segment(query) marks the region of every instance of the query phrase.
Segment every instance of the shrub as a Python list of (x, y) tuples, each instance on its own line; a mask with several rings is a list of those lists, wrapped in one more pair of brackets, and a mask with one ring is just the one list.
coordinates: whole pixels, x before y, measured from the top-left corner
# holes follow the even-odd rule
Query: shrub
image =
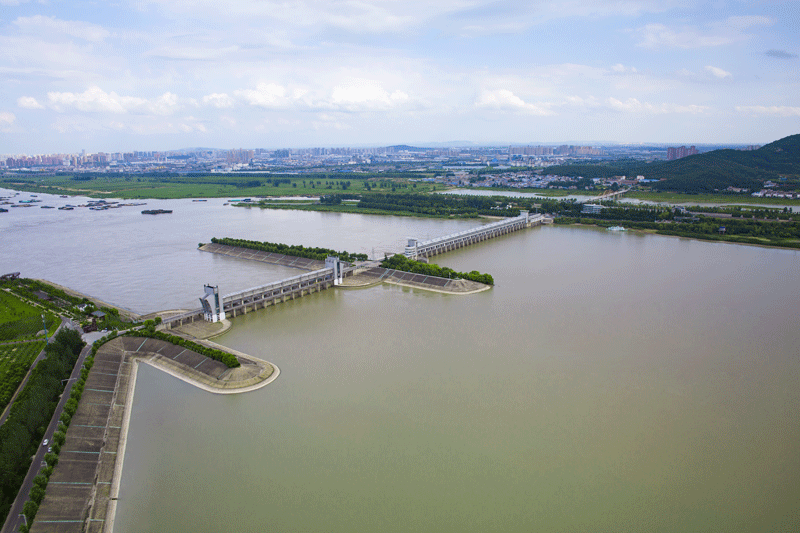
[(45, 489), (39, 486), (34, 486), (31, 490), (29, 496), (30, 500), (39, 505), (40, 505), (45, 495)]
[(41, 473), (36, 476), (33, 480), (34, 487), (39, 487), (43, 489), (45, 488), (48, 482), (48, 477)]
[(24, 504), (23, 509), (23, 513), (26, 517), (29, 524), (33, 521), (38, 511), (39, 506), (34, 502), (29, 500)]

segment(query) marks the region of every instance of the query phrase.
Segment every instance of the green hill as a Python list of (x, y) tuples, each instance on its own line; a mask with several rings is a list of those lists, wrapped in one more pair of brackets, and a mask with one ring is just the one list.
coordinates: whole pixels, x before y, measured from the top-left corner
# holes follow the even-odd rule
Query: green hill
[(712, 192), (722, 190), (732, 186), (754, 190), (760, 189), (765, 181), (770, 180), (780, 183), (781, 188), (794, 190), (800, 187), (800, 133), (773, 142), (753, 151), (744, 151), (728, 149), (717, 150), (666, 162), (656, 162), (648, 164), (614, 163), (595, 165), (567, 165), (549, 168), (547, 172), (566, 176), (605, 177), (616, 175), (642, 175), (649, 179), (661, 180), (652, 184), (654, 189), (665, 191), (690, 192)]

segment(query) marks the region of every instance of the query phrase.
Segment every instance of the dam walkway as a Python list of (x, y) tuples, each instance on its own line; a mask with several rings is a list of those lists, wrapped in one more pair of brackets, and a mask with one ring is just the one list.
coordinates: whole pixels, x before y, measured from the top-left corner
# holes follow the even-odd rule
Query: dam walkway
[[(336, 265), (303, 274), (223, 296), (221, 302), (224, 317), (233, 317), (261, 308), (295, 299), (314, 292), (318, 292), (339, 284), (345, 275), (350, 275), (353, 268), (344, 266), (336, 259)], [(206, 311), (201, 308), (162, 319), (162, 323), (169, 329), (199, 320), (206, 320)]]
[(456, 249), (536, 225), (543, 224), (545, 217), (541, 214), (530, 215), (527, 211), (522, 211), (519, 216), (503, 220), (445, 236), (425, 241), (419, 241), (418, 239), (410, 238), (404, 252), (405, 256), (411, 259), (424, 258)]
[[(306, 270), (317, 269), (303, 274), (223, 296), (220, 300), (220, 318), (234, 317), (255, 310), (291, 300), (341, 284), (344, 277), (358, 273), (359, 277), (378, 282), (396, 283), (453, 293), (474, 292), (474, 287), (463, 287), (462, 280), (452, 280), (379, 268), (375, 262), (365, 268), (339, 262), (338, 258), (329, 257), (321, 268), (322, 262), (283, 255), (218, 244), (205, 244), (201, 250), (237, 258), (287, 266)], [(404, 253), (407, 257), (415, 259), (439, 254), (523, 229), (544, 223), (545, 217), (541, 214), (532, 215), (523, 210), (519, 216), (494, 222), (461, 232), (426, 241), (410, 239)], [(198, 309), (162, 318), (162, 323), (168, 328), (174, 328), (200, 320), (211, 320), (206, 309)]]

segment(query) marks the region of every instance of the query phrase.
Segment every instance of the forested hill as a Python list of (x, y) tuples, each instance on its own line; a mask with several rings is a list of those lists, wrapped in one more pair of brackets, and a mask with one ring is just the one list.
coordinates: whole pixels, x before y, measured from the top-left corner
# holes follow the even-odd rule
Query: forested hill
[(581, 175), (585, 177), (608, 177), (614, 175), (643, 175), (647, 178), (661, 180), (653, 185), (655, 189), (683, 192), (712, 192), (716, 190), (723, 190), (730, 186), (759, 190), (765, 180), (781, 181), (781, 177), (787, 177), (786, 184), (792, 189), (797, 188), (800, 177), (800, 133), (779, 140), (752, 151), (744, 151), (728, 149), (716, 150), (672, 161), (646, 164), (627, 163), (623, 165), (612, 163), (605, 165), (564, 165), (548, 169), (548, 173), (567, 175)]

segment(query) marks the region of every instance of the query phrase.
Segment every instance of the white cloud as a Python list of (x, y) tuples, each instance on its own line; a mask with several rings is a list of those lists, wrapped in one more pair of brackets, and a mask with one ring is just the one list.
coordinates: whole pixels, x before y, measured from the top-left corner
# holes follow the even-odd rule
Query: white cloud
[(273, 83), (259, 83), (255, 89), (238, 90), (234, 92), (235, 96), (242, 99), (247, 103), (254, 106), (269, 108), (277, 108), (289, 106), (290, 101), (287, 95), (287, 89), (280, 85)]
[(0, 131), (7, 132), (11, 130), (11, 127), (14, 123), (16, 119), (15, 114), (8, 112), (0, 112)]
[(50, 127), (61, 134), (99, 132), (126, 132), (141, 135), (176, 134), (182, 135), (192, 133), (204, 134), (208, 131), (205, 125), (193, 117), (184, 117), (174, 121), (170, 120), (165, 121), (160, 117), (139, 115), (127, 116), (125, 120), (107, 120), (98, 116), (76, 115), (58, 115)]
[(694, 26), (684, 26), (678, 29), (669, 27), (660, 23), (654, 23), (648, 24), (636, 30), (640, 38), (638, 46), (655, 49), (666, 48), (681, 48), (685, 49), (723, 46), (749, 39), (752, 35), (744, 31), (754, 27), (771, 25), (775, 22), (771, 18), (759, 16), (738, 16), (719, 21), (713, 22), (702, 28)]
[(611, 72), (615, 74), (637, 74), (638, 72), (635, 67), (627, 67), (620, 63), (617, 63), (611, 67)]
[(347, 83), (337, 86), (332, 90), (330, 101), (333, 106), (349, 110), (368, 109), (388, 109), (409, 101), (409, 95), (397, 89), (391, 93), (385, 90), (376, 82), (369, 80), (353, 80)]
[[(57, 111), (61, 112), (71, 109), (87, 112), (110, 113), (121, 114), (130, 113), (145, 114), (168, 115), (183, 107), (184, 103), (175, 94), (167, 92), (160, 96), (152, 99), (119, 95), (114, 92), (107, 93), (97, 86), (93, 86), (82, 93), (62, 92), (48, 92), (48, 106)], [(192, 100), (186, 100), (186, 104), (194, 104)]]
[(647, 102), (642, 102), (635, 98), (629, 98), (623, 101), (612, 97), (608, 97), (605, 102), (606, 107), (616, 111), (630, 113), (663, 114), (701, 114), (708, 111), (708, 107), (696, 105), (683, 105), (671, 103), (654, 104)]
[(483, 90), (475, 102), (476, 107), (512, 111), (519, 111), (530, 114), (542, 116), (554, 115), (555, 113), (549, 109), (550, 104), (537, 104), (527, 103), (511, 91), (506, 89), (499, 89), (495, 90)]
[(768, 26), (773, 24), (774, 22), (771, 18), (763, 16), (732, 16), (725, 20), (715, 24), (716, 26), (730, 28), (736, 30), (742, 30), (756, 26)]
[(167, 46), (148, 52), (146, 56), (168, 59), (194, 61), (211, 61), (221, 59), (240, 50), (238, 46), (231, 46), (218, 48), (204, 47), (179, 47)]
[(715, 77), (719, 79), (731, 78), (732, 74), (720, 68), (708, 65), (710, 66), (705, 66), (705, 70)]
[(25, 96), (18, 98), (17, 103), (18, 107), (29, 109), (44, 109), (44, 106), (37, 101), (34, 97)]
[[(387, 91), (377, 81), (351, 78), (347, 82), (342, 82), (330, 89), (319, 87), (313, 91), (303, 87), (292, 88), (274, 83), (259, 83), (255, 89), (246, 89), (234, 91), (234, 96), (250, 105), (270, 109), (286, 109), (319, 110), (324, 109), (344, 111), (364, 111), (393, 108), (404, 104), (410, 100), (409, 95), (401, 90)], [(227, 95), (221, 95), (217, 98), (211, 98), (214, 94), (203, 98), (204, 102), (222, 107), (219, 103), (228, 104)]]
[(40, 36), (54, 35), (58, 33), (82, 39), (88, 41), (97, 42), (102, 41), (110, 35), (110, 32), (101, 26), (83, 21), (68, 21), (40, 15), (29, 17), (19, 17), (13, 22), (21, 31), (34, 32)]
[(784, 106), (736, 106), (736, 111), (745, 114), (757, 116), (767, 116), (790, 117), (800, 117), (800, 107)]
[(229, 108), (234, 106), (234, 100), (228, 94), (222, 93), (213, 93), (208, 95), (203, 96), (202, 101), (204, 104), (213, 106), (217, 108)]

